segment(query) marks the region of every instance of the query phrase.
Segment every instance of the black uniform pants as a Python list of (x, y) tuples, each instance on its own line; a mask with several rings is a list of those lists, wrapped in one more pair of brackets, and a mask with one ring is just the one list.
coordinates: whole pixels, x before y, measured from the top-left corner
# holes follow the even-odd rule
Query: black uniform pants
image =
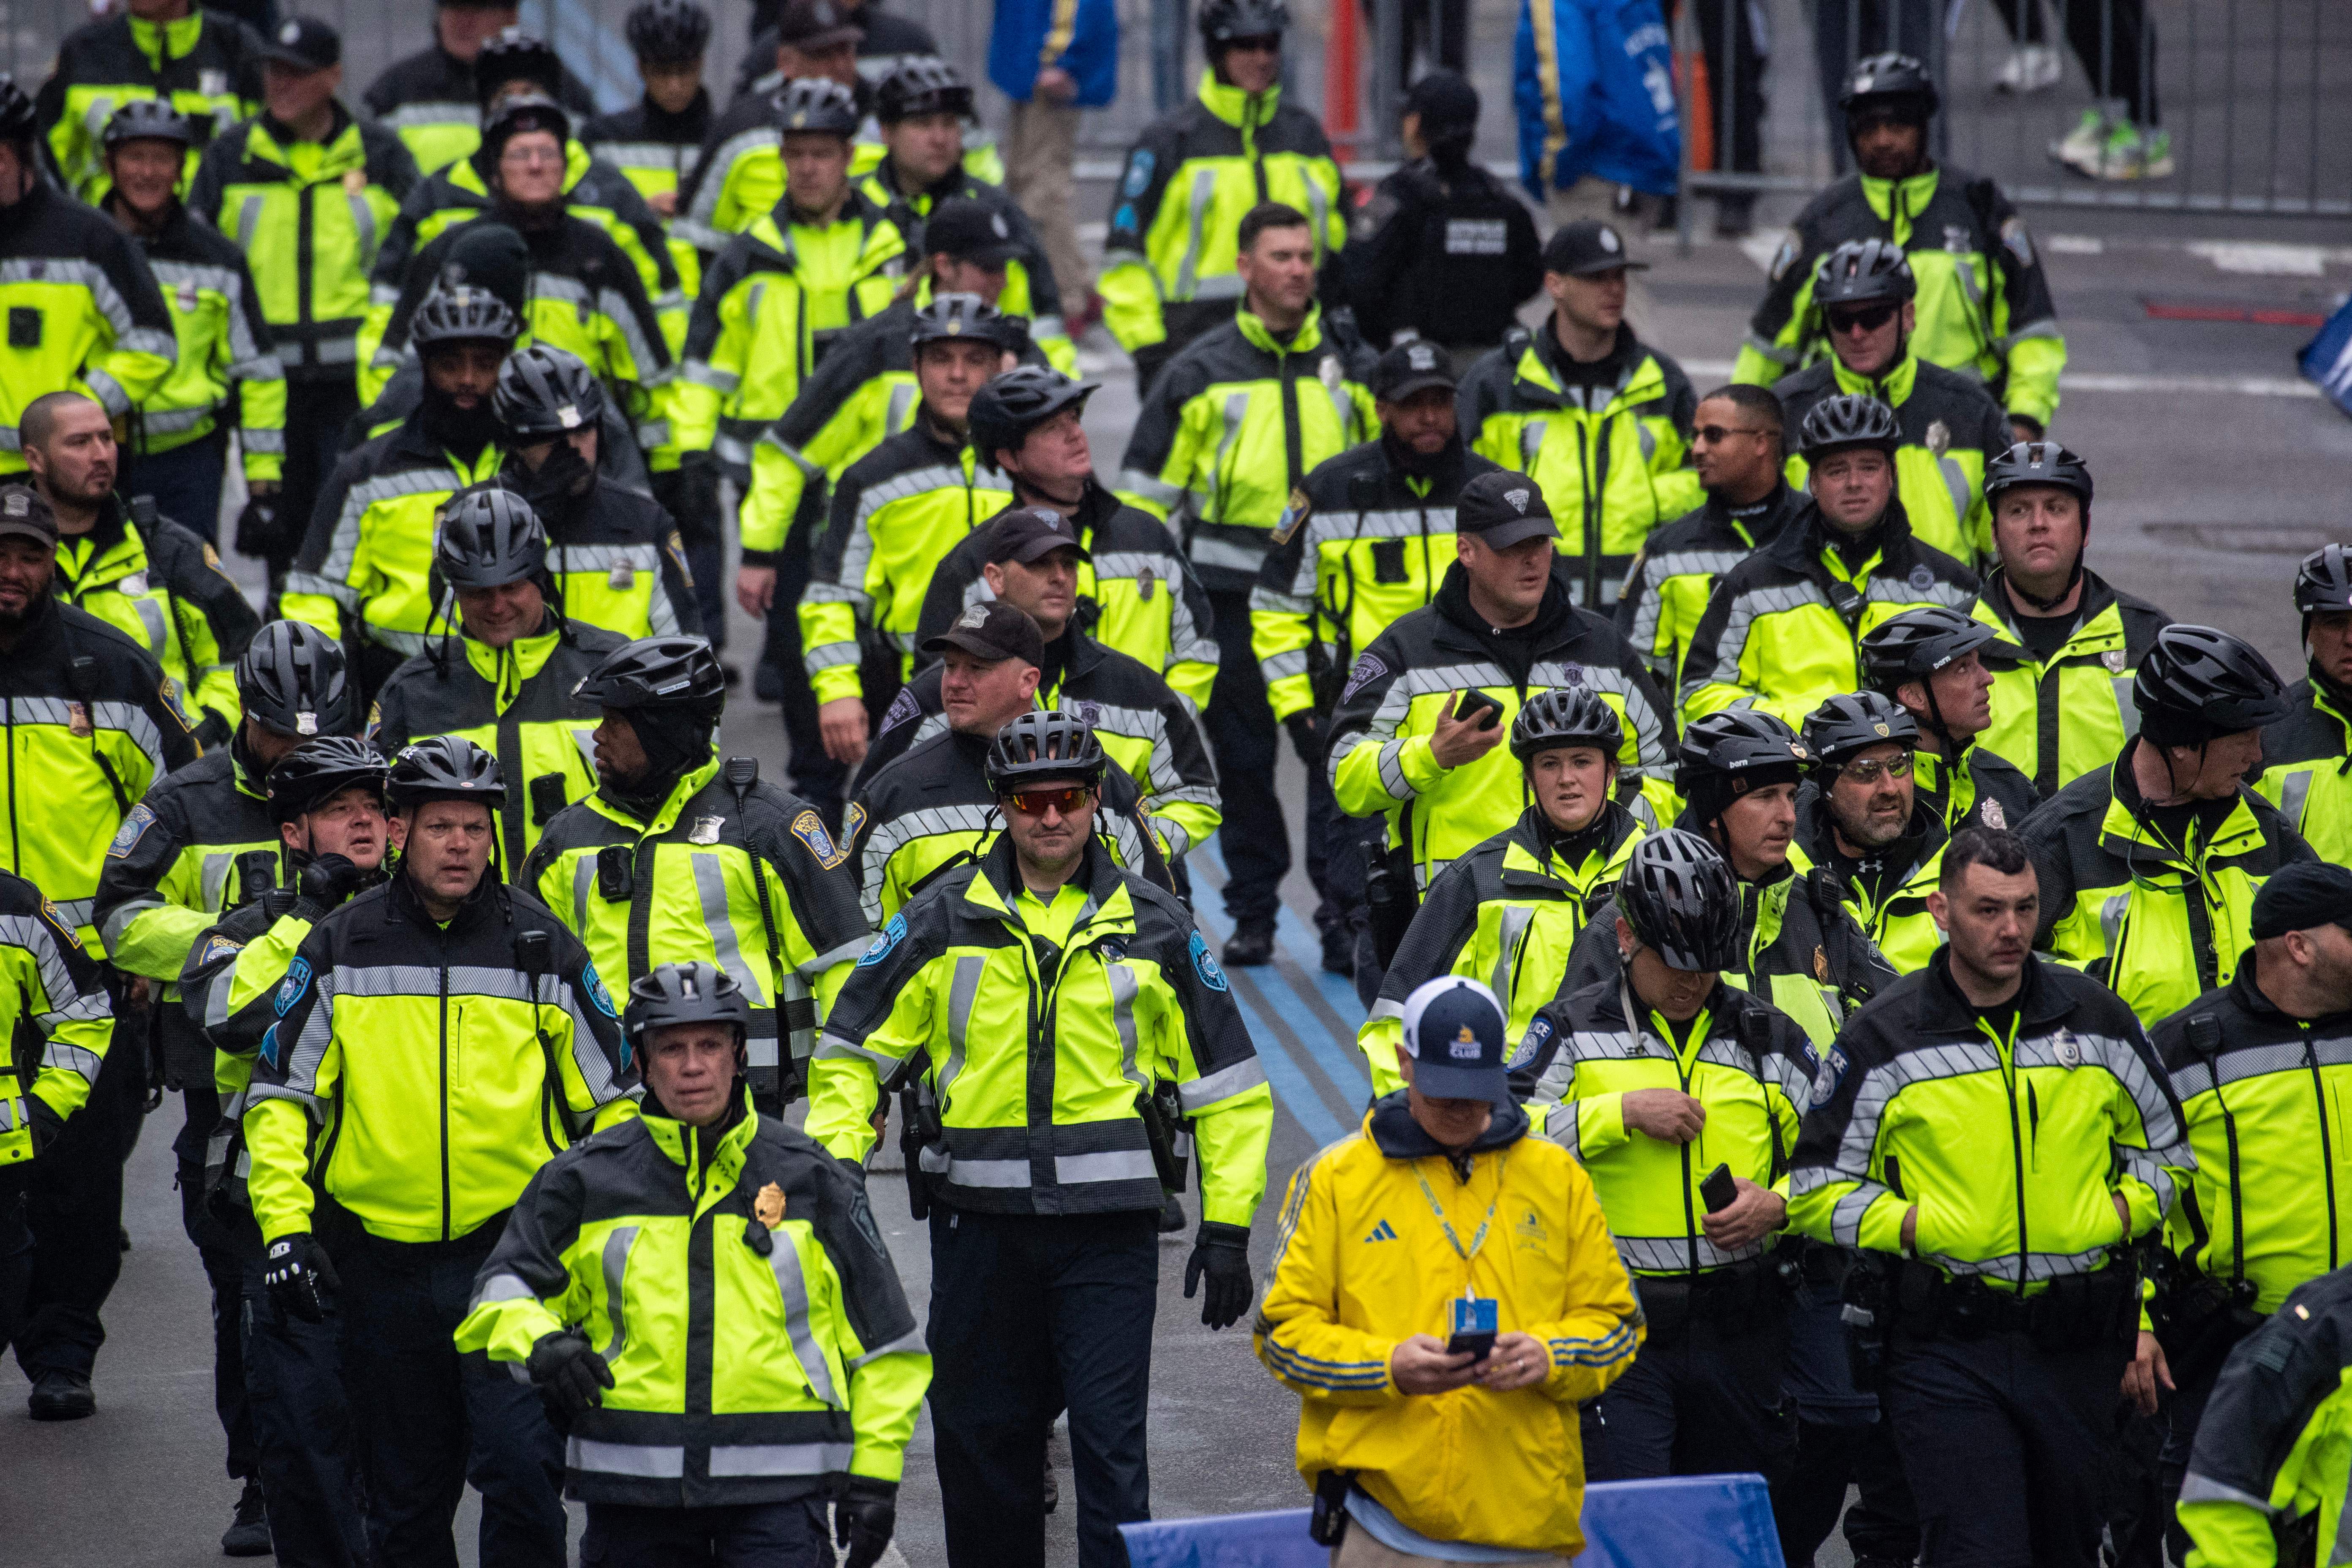
[(28, 1173), (20, 1169), (0, 1175), (0, 1352), (14, 1343), (25, 1315), (36, 1247), (26, 1215), (26, 1182)]
[(205, 1161), (207, 1142), (220, 1118), (218, 1093), (208, 1079), (182, 1089), (185, 1120), (173, 1145), (184, 1232), (197, 1249), (209, 1283), (215, 1346), (214, 1382), (215, 1407), (226, 1441), (227, 1475), (241, 1480), (257, 1473), (256, 1445), (243, 1353), (244, 1267), (227, 1233), (207, 1210), (205, 1200)]
[(26, 1219), (36, 1245), (24, 1321), (16, 1339), (16, 1358), (26, 1377), (37, 1381), (46, 1372), (63, 1372), (89, 1378), (106, 1334), (100, 1313), (120, 1275), (124, 1159), (136, 1139), (143, 1112), (146, 1019), (118, 1016), (114, 1039), (87, 1101), (33, 1164), (26, 1179)]
[[(1807, 1248), (1807, 1280), (1791, 1304), (1788, 1385), (1796, 1404), (1799, 1420), (1797, 1457), (1788, 1485), (1772, 1499), (1786, 1568), (1811, 1568), (1814, 1554), (1843, 1519), (1843, 1535), (1857, 1563), (1913, 1563), (1919, 1552), (1916, 1514), (1892, 1437), (1875, 1395), (1854, 1389), (1847, 1331), (1842, 1320), (1843, 1270), (1828, 1262), (1827, 1248)], [(1861, 1494), (1850, 1510), (1845, 1505), (1850, 1485)]]
[(404, 1568), (457, 1568), (452, 1525), (465, 1486), (470, 1482), (483, 1496), (479, 1552), (484, 1568), (565, 1568), (566, 1519), (562, 1503), (562, 1447), (533, 1387), (478, 1352), (459, 1354), (452, 1336), (468, 1310), (474, 1277), (504, 1227), (496, 1222), (450, 1243), (399, 1244), (352, 1234), (329, 1241), (342, 1289), (342, 1355), (368, 1497), (368, 1532), (376, 1563)]
[(2074, 1352), (2045, 1352), (2022, 1332), (2008, 1331), (1971, 1340), (1911, 1338), (1898, 1328), (1888, 1348), (1882, 1396), (1919, 1513), (1923, 1568), (2095, 1568), (2103, 1523), (2117, 1500), (2120, 1458), (2114, 1420), (2126, 1353), (2122, 1345)]
[(1079, 1560), (1084, 1568), (1124, 1568), (1128, 1559), (1117, 1526), (1150, 1518), (1146, 1426), (1158, 1270), (1157, 1211), (1047, 1217), (971, 1214), (934, 1205), (929, 1217), (933, 1270), (928, 1338), (935, 1366), (929, 1394), (950, 1568), (1041, 1568), (1045, 1561), (1043, 1475), (1046, 1435), (1057, 1413), (1067, 1408), (1077, 1498)]
[(792, 1501), (697, 1508), (661, 1508), (601, 1503), (588, 1503), (581, 1549), (582, 1568), (683, 1568), (707, 1563), (716, 1568), (834, 1568), (835, 1558), (828, 1535), (824, 1499), (814, 1495)]
[(341, 1303), (331, 1304), (324, 1322), (310, 1323), (278, 1310), (262, 1283), (260, 1262), (257, 1258), (243, 1266), (243, 1363), (252, 1415), (252, 1429), (278, 1568), (363, 1568), (369, 1558), (350, 1410), (342, 1380)]
[(1703, 1312), (1647, 1340), (1634, 1363), (1589, 1409), (1598, 1414), (1598, 1432), (1588, 1419), (1585, 1435), (1586, 1473), (1590, 1480), (1631, 1480), (1682, 1475), (1753, 1472), (1762, 1475), (1777, 1500), (1790, 1473), (1796, 1445), (1795, 1411), (1782, 1385), (1789, 1339), (1785, 1311), (1776, 1307), (1752, 1326), (1734, 1330)]
[[(1226, 913), (1236, 925), (1275, 921), (1279, 907), (1279, 885), (1292, 865), (1289, 837), (1275, 780), (1281, 736), (1252, 647), (1247, 592), (1211, 592), (1219, 662), (1204, 721), (1215, 756), (1224, 816), (1218, 837), (1229, 879), (1224, 893)], [(1327, 776), (1319, 763), (1308, 765), (1306, 839), (1307, 870), (1326, 906), (1318, 911), (1318, 923), (1345, 916), (1328, 904), (1328, 841), (1336, 813)]]

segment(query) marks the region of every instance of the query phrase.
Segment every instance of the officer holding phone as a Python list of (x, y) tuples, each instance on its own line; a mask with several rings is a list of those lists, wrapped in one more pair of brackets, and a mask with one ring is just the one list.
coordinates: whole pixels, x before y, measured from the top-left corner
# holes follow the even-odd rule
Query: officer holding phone
[(1818, 1066), (1810, 1040), (1788, 1015), (1720, 978), (1744, 961), (1741, 901), (1730, 867), (1696, 834), (1671, 829), (1644, 837), (1633, 849), (1616, 895), (1618, 972), (1558, 999), (1537, 1015), (1513, 1058), (1513, 1084), (1546, 1137), (1574, 1153), (1591, 1178), (1621, 1256), (1638, 1279), (1651, 1336), (1639, 1362), (1586, 1415), (1587, 1473), (1596, 1480), (1754, 1470), (1779, 1492), (1793, 1471), (1795, 1409), (1783, 1392), (1792, 1272), (1776, 1251), (1786, 1217), (1790, 1161)]

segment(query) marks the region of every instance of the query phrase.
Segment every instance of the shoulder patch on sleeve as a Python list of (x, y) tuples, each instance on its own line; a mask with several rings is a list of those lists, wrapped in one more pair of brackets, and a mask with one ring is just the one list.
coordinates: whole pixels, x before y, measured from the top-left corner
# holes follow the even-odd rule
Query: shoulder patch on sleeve
[(55, 904), (45, 897), (42, 905), (42, 916), (58, 936), (77, 951), (83, 947), (78, 931), (70, 922), (66, 921)]
[(1155, 155), (1150, 149), (1139, 148), (1131, 153), (1121, 188), (1121, 194), (1130, 199), (1139, 197), (1149, 188), (1156, 164)]
[(1518, 1047), (1506, 1063), (1507, 1069), (1516, 1070), (1532, 1065), (1553, 1033), (1553, 1026), (1549, 1018), (1539, 1016), (1532, 1020)]
[(894, 915), (857, 963), (857, 967), (866, 967), (880, 963), (906, 936), (908, 929), (904, 913)]
[(1834, 1094), (1847, 1067), (1847, 1058), (1842, 1048), (1834, 1046), (1822, 1057), (1812, 1084), (1811, 1102), (1814, 1107), (1824, 1106)]
[[(1311, 506), (1304, 489), (1295, 487), (1290, 492), (1286, 505), (1272, 533), (1272, 543), (1277, 547), (1286, 545), (1308, 519), (1311, 511)], [(1327, 358), (1326, 364), (1337, 363)]]
[(862, 801), (853, 801), (846, 809), (844, 819), (843, 845), (845, 855), (848, 847), (856, 841), (866, 820), (867, 815), (866, 809)]
[(2012, 216), (2004, 221), (2000, 231), (2001, 242), (2021, 267), (2030, 268), (2034, 265), (2035, 255), (2029, 231), (2021, 216)]
[(1778, 283), (1802, 253), (1803, 242), (1797, 229), (1791, 227), (1786, 232), (1769, 268), (1769, 280)]
[(148, 828), (156, 820), (154, 812), (143, 802), (133, 805), (130, 813), (124, 817), (106, 851), (107, 858), (127, 858), (136, 847)]
[(619, 1016), (607, 988), (592, 959), (583, 961), (582, 974), (583, 986), (590, 1002), (608, 1018), (617, 1021)]
[(244, 944), (215, 932), (208, 935), (197, 959), (195, 967), (202, 969), (228, 959), (242, 952)]
[(814, 808), (802, 810), (794, 818), (789, 830), (819, 863), (822, 868), (829, 870), (838, 867), (846, 858), (847, 850), (835, 846), (819, 814)]
[(1214, 991), (1222, 993), (1229, 991), (1229, 983), (1214, 958), (1210, 954), (1205, 938), (1196, 930), (1191, 934), (1188, 949), (1196, 973), (1202, 984)]
[(281, 1018), (290, 1010), (309, 985), (313, 973), (309, 960), (297, 956), (292, 962), (273, 999), (273, 1010)]
[(680, 531), (674, 529), (669, 532), (665, 546), (688, 589), (693, 589), (696, 585)]
[(1339, 700), (1342, 704), (1353, 699), (1363, 687), (1387, 674), (1388, 670), (1384, 661), (1371, 652), (1367, 652), (1357, 659), (1341, 691)]
[[(886, 734), (900, 725), (919, 718), (920, 706), (912, 690), (911, 684), (901, 687), (886, 711), (877, 731), (877, 734)], [(854, 837), (854, 832), (849, 831), (845, 818), (845, 832), (846, 837)]]
[(193, 727), (181, 700), (179, 685), (172, 677), (164, 675), (159, 686), (159, 698), (163, 705), (184, 731), (193, 733)]

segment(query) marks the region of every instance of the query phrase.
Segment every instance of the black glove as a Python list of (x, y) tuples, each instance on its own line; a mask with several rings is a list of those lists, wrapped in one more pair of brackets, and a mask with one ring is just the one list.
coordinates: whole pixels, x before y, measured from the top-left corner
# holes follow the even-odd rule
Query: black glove
[(1214, 1330), (1221, 1330), (1237, 1321), (1248, 1307), (1255, 1291), (1247, 1249), (1248, 1227), (1204, 1220), (1186, 1266), (1183, 1295), (1191, 1300), (1204, 1274), (1209, 1285), (1202, 1309), (1202, 1322)]
[(233, 540), (237, 553), (253, 559), (269, 559), (291, 554), (298, 541), (289, 536), (289, 527), (281, 522), (277, 495), (251, 496), (237, 517)]
[(894, 1535), (897, 1484), (864, 1477), (849, 1476), (834, 1505), (836, 1545), (848, 1549), (843, 1568), (872, 1568), (887, 1548)]
[(677, 489), (678, 514), (677, 520), (683, 541), (698, 545), (719, 536), (720, 466), (713, 452), (693, 451), (681, 456)]
[(560, 1426), (601, 1405), (601, 1391), (614, 1387), (614, 1380), (605, 1361), (593, 1350), (585, 1337), (572, 1331), (558, 1331), (537, 1340), (526, 1363), (528, 1374)]
[(357, 889), (366, 874), (349, 858), (340, 854), (330, 853), (318, 856), (298, 872), (297, 884), (302, 895), (331, 909), (341, 904)]
[(1311, 771), (1321, 769), (1323, 763), (1325, 725), (1320, 716), (1309, 710), (1291, 715), (1284, 723), (1296, 752), (1303, 765)]
[(52, 1147), (63, 1133), (66, 1126), (65, 1119), (45, 1101), (35, 1096), (27, 1095), (24, 1102), (29, 1122), (34, 1156), (37, 1159), (43, 1152)]
[(313, 1323), (323, 1321), (328, 1302), (326, 1291), (340, 1292), (340, 1282), (331, 1259), (310, 1233), (296, 1233), (273, 1241), (266, 1250), (264, 1282), (275, 1306), (282, 1312)]

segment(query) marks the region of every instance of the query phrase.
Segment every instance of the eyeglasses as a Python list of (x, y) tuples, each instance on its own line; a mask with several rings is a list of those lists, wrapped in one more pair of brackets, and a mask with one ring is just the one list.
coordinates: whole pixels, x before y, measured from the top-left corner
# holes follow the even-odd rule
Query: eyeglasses
[(1889, 303), (1881, 303), (1849, 310), (1831, 310), (1827, 316), (1831, 331), (1836, 333), (1876, 331), (1894, 318), (1898, 306)]
[(1763, 437), (1773, 433), (1761, 428), (1707, 425), (1696, 427), (1694, 432), (1695, 440), (1711, 444), (1719, 443), (1736, 436)]
[(1090, 802), (1092, 792), (1089, 786), (1075, 785), (1054, 790), (1031, 790), (1011, 793), (1001, 797), (1006, 805), (1024, 816), (1041, 817), (1052, 809), (1066, 816), (1073, 815)]
[(1841, 772), (1863, 785), (1873, 785), (1883, 776), (1899, 779), (1911, 776), (1913, 770), (1913, 758), (1906, 755), (1886, 760), (1863, 760), (1843, 764)]

